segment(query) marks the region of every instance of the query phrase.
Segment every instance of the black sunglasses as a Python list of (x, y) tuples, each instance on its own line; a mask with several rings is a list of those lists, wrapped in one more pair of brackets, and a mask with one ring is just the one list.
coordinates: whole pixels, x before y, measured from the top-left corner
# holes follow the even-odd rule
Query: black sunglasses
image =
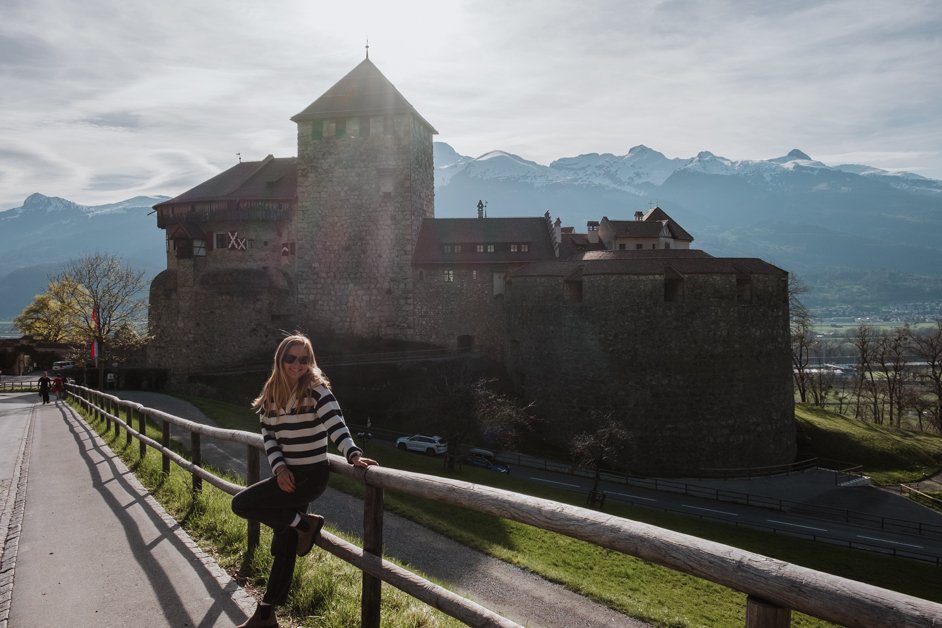
[(293, 364), (296, 360), (302, 365), (308, 365), (311, 361), (310, 356), (305, 355), (301, 356), (297, 356), (293, 354), (285, 353), (282, 358), (282, 362), (286, 364)]

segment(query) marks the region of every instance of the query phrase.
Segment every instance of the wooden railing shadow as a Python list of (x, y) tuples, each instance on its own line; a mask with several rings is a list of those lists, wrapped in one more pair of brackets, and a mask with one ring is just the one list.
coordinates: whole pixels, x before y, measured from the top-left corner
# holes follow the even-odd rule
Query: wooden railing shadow
[[(847, 626), (942, 626), (942, 605), (937, 603), (803, 567), (711, 541), (587, 509), (490, 487), (383, 467), (354, 468), (337, 455), (328, 455), (331, 470), (365, 484), (363, 549), (323, 531), (316, 545), (362, 570), (361, 625), (367, 628), (380, 627), (380, 590), (383, 581), (471, 626), (514, 626), (518, 624), (383, 559), (383, 490), (390, 489), (513, 520), (591, 543), (717, 583), (746, 594), (746, 627), (751, 628), (783, 628), (790, 625), (792, 610)], [(98, 391), (71, 384), (68, 388), (86, 410), (118, 436), (123, 428), (128, 444), (138, 438), (142, 458), (150, 446), (161, 453), (164, 473), (169, 473), (171, 461), (192, 474), (194, 491), (200, 491), (203, 480), (232, 495), (244, 488), (221, 478), (201, 467), (200, 442), (203, 436), (246, 445), (248, 484), (258, 480), (262, 438), (258, 434), (206, 426)], [(170, 425), (184, 428), (191, 436), (189, 460), (170, 450)], [(145, 436), (145, 421), (161, 426), (161, 442)], [(249, 523), (250, 552), (259, 545), (259, 524)]]

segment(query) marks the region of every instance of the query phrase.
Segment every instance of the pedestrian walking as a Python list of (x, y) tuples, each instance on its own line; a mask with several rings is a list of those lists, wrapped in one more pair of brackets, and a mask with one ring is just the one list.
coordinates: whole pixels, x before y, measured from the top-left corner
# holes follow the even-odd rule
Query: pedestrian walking
[(56, 374), (52, 381), (52, 391), (56, 396), (57, 401), (62, 398), (63, 390), (63, 380), (60, 374)]
[(39, 393), (42, 398), (42, 404), (49, 404), (49, 393), (51, 385), (51, 381), (46, 371), (44, 371), (43, 374), (38, 381), (39, 385)]
[(307, 513), (309, 504), (321, 495), (327, 487), (329, 465), (327, 457), (328, 438), (351, 465), (362, 468), (377, 464), (375, 460), (364, 457), (361, 449), (354, 443), (327, 377), (316, 364), (312, 343), (305, 335), (295, 334), (285, 338), (276, 349), (272, 371), (252, 405), (259, 413), (266, 454), (274, 476), (246, 488), (233, 497), (231, 506), (234, 513), (243, 518), (263, 523), (273, 529), (271, 549), (273, 561), (264, 596), (251, 617), (238, 628), (278, 627), (275, 608), (286, 603), (297, 557), (309, 553), (325, 519), (319, 515)]

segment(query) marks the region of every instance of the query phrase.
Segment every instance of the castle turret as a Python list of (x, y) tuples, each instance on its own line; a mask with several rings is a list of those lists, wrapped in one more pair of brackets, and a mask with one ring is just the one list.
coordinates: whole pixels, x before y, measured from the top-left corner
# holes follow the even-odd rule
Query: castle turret
[(313, 328), (363, 336), (404, 337), (413, 329), (411, 256), (423, 217), (434, 217), (434, 191), (432, 138), (436, 131), (406, 100), (370, 60), (366, 59), (292, 120), (298, 124), (298, 211), (294, 227), (297, 234), (297, 281), (299, 302)]

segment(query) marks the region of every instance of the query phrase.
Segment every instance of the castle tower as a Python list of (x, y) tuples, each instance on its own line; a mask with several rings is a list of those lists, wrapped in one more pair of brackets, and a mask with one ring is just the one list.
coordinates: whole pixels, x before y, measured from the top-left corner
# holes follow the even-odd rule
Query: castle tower
[(297, 194), (298, 206), (294, 228), (297, 239), (297, 284), (299, 308), (312, 333), (328, 330), (348, 335), (411, 338), (414, 327), (411, 257), (423, 217), (434, 217), (434, 180), (432, 136), (436, 131), (367, 58), (292, 120), (298, 124)]

